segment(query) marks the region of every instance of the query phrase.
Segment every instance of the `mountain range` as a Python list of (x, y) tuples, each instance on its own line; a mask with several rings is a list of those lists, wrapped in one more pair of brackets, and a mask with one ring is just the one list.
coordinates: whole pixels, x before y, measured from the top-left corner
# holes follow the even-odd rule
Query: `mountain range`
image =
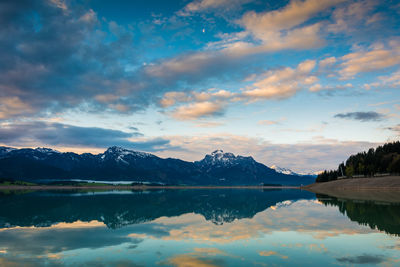
[(189, 162), (172, 158), (161, 158), (152, 154), (130, 150), (115, 146), (107, 149), (104, 153), (96, 154), (87, 153), (79, 154), (68, 152), (63, 153), (47, 148), (39, 148), (33, 149), (29, 148), (17, 149), (9, 147), (0, 147), (0, 178), (7, 179), (41, 182), (45, 182), (80, 179), (85, 180), (108, 181), (129, 181), (143, 183), (153, 183), (171, 185), (257, 185), (261, 184), (270, 185), (297, 185), (314, 183), (315, 178), (311, 176), (303, 176), (281, 173), (256, 161), (252, 157), (236, 156), (231, 153), (225, 153), (221, 150), (217, 150), (207, 155), (201, 161)]

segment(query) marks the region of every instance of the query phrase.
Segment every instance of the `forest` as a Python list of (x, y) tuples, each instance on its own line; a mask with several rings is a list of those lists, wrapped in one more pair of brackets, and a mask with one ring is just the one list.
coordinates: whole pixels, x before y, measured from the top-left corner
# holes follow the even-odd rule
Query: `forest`
[(346, 161), (341, 163), (336, 170), (326, 170), (318, 175), (315, 182), (325, 182), (335, 180), (344, 177), (350, 178), (353, 177), (371, 177), (375, 175), (390, 174), (400, 174), (400, 141), (395, 142), (387, 143), (375, 149), (371, 148), (367, 151), (362, 152), (355, 155), (351, 155)]

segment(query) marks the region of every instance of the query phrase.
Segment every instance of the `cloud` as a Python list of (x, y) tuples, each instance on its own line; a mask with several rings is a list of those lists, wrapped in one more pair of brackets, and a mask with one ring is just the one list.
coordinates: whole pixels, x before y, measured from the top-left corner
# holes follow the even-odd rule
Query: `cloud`
[(390, 67), (400, 64), (400, 46), (398, 41), (390, 41), (387, 47), (381, 44), (376, 44), (372, 45), (369, 49), (357, 51), (346, 55), (340, 58), (341, 62), (340, 65), (340, 69), (338, 72), (342, 79), (348, 79), (352, 78), (359, 73), (376, 71)]
[(324, 68), (332, 65), (336, 63), (337, 59), (334, 57), (328, 57), (330, 58), (326, 58), (320, 61), (319, 62), (319, 66), (322, 68)]
[[(327, 24), (319, 15), (324, 14), (340, 4), (343, 0), (327, 1), (306, 0), (302, 1), (294, 0), (279, 9), (260, 12), (245, 12), (239, 20), (230, 21), (238, 32), (219, 34), (199, 52), (188, 52), (166, 58), (160, 58), (144, 65), (140, 57), (140, 49), (130, 26), (124, 27), (105, 18), (99, 18), (97, 13), (86, 5), (73, 2), (55, 0), (49, 1), (8, 1), (0, 7), (0, 22), (3, 26), (0, 30), (0, 119), (40, 115), (71, 109), (81, 108), (87, 111), (97, 111), (117, 113), (130, 113), (147, 108), (151, 104), (158, 102), (160, 96), (169, 91), (182, 91), (196, 83), (203, 83), (212, 78), (231, 80), (233, 76), (242, 77), (253, 71), (248, 63), (256, 60), (254, 55), (289, 49), (307, 49), (322, 45), (324, 41), (319, 30)], [(210, 10), (240, 6), (249, 0), (197, 0), (186, 5), (185, 10), (195, 13)], [(296, 89), (285, 84), (281, 91), (282, 98), (293, 95)], [(262, 97), (280, 98), (276, 88), (270, 87), (270, 93), (264, 91)], [(162, 104), (168, 106), (174, 104), (165, 100)], [(348, 67), (343, 64), (343, 71), (349, 71)], [(393, 44), (390, 49), (395, 49)]]
[(373, 121), (380, 121), (384, 119), (385, 117), (384, 115), (373, 111), (368, 111), (370, 112), (358, 112), (340, 113), (335, 115), (334, 117), (337, 118), (348, 119), (357, 120), (362, 122)]
[(219, 116), (223, 114), (225, 106), (230, 99), (237, 94), (224, 90), (217, 90), (214, 88), (209, 89), (209, 90), (201, 92), (192, 91), (186, 92), (174, 92), (174, 91), (165, 93), (163, 97), (160, 101), (160, 105), (164, 108), (167, 108), (173, 106), (177, 106), (172, 111), (168, 112), (171, 116), (179, 120), (192, 120), (205, 117), (214, 116)]
[(185, 6), (183, 11), (179, 13), (181, 14), (179, 15), (188, 15), (191, 13), (203, 12), (208, 10), (224, 8), (222, 9), (229, 9), (240, 6), (251, 1), (252, 0), (196, 0), (192, 2), (191, 2)]
[(201, 117), (214, 116), (219, 116), (223, 114), (223, 105), (219, 103), (206, 101), (205, 102), (201, 102), (189, 104), (184, 106), (181, 106), (177, 108), (172, 112), (172, 116), (177, 119), (180, 120), (185, 120), (196, 119)]
[(28, 102), (22, 102), (20, 98), (16, 96), (10, 97), (5, 96), (0, 98), (0, 120), (5, 119), (19, 115), (26, 114), (31, 114), (33, 113), (37, 110), (31, 106)]
[(229, 51), (224, 51), (218, 50), (216, 51), (211, 51), (191, 52), (168, 58), (164, 58), (155, 62), (152, 64), (144, 67), (143, 70), (144, 75), (149, 77), (149, 79), (156, 79), (155, 84), (160, 83), (166, 85), (172, 85), (179, 81), (184, 81), (190, 83), (194, 83), (214, 77), (224, 78), (221, 74), (229, 71), (238, 72), (238, 66), (244, 65), (250, 60), (244, 59), (242, 55), (238, 55)]
[[(169, 84), (179, 81), (194, 82), (213, 77), (221, 78), (223, 73), (230, 72), (243, 74), (248, 68), (248, 61), (254, 61), (254, 55), (291, 49), (300, 50), (314, 48), (323, 44), (323, 40), (318, 36), (323, 23), (319, 22), (311, 24), (304, 24), (314, 16), (344, 1), (343, 0), (327, 1), (305, 0), (307, 1), (292, 1), (281, 9), (256, 13), (252, 11), (246, 13), (239, 19), (233, 22), (244, 29), (238, 32), (219, 34), (220, 40), (209, 42), (204, 51), (188, 53), (160, 60), (144, 68), (144, 74)], [(211, 0), (207, 1), (196, 1), (196, 7), (201, 3), (213, 6), (217, 1)]]
[(335, 91), (348, 89), (354, 87), (351, 83), (347, 83), (345, 84), (327, 85), (324, 86), (320, 84), (315, 84), (309, 88), (309, 91), (314, 92), (319, 92), (326, 91), (324, 92), (331, 91)]
[(0, 131), (0, 143), (4, 143), (8, 145), (21, 146), (36, 146), (40, 145), (47, 146), (57, 146), (88, 147), (103, 148), (116, 145), (139, 150), (152, 151), (161, 150), (169, 146), (169, 141), (165, 139), (159, 138), (139, 140), (142, 134), (138, 132), (130, 133), (116, 130), (94, 127), (82, 127), (58, 123), (52, 123), (36, 121), (32, 122), (9, 124), (2, 124)]
[(273, 51), (287, 49), (303, 49), (315, 47), (321, 45), (322, 41), (318, 35), (321, 25), (317, 23), (309, 25), (301, 25), (315, 15), (327, 9), (344, 1), (340, 0), (331, 1), (327, 0), (320, 1), (314, 0), (299, 1), (293, 0), (286, 6), (278, 10), (257, 13), (253, 11), (247, 12), (238, 23), (244, 27), (248, 33), (252, 35), (256, 39), (262, 42), (259, 48), (264, 51)]
[(312, 0), (300, 1), (292, 0), (288, 5), (281, 9), (262, 13), (256, 13), (252, 11), (245, 14), (242, 19), (242, 24), (255, 35), (260, 39), (264, 39), (270, 33), (293, 28), (305, 22), (313, 16), (318, 13), (339, 3), (344, 2), (343, 0), (337, 0), (333, 1), (325, 0), (320, 1), (316, 0)]
[(172, 106), (177, 102), (188, 102), (191, 98), (184, 92), (177, 92), (171, 91), (173, 92), (169, 92), (165, 93), (163, 97), (160, 102), (160, 105), (165, 108), (171, 106)]
[(384, 256), (380, 255), (373, 255), (363, 254), (363, 255), (351, 257), (352, 256), (336, 258), (336, 260), (342, 263), (353, 264), (367, 264), (372, 265), (379, 264), (386, 261), (386, 259)]
[(375, 87), (381, 87), (396, 88), (400, 87), (400, 70), (394, 72), (389, 75), (385, 76), (382, 76), (378, 77), (378, 81), (372, 83), (366, 84), (364, 84), (364, 88), (367, 90), (369, 90)]
[(64, 110), (78, 108), (83, 106), (87, 109), (121, 113), (127, 113), (143, 109), (154, 101), (153, 96), (157, 94), (160, 89), (154, 86), (151, 79), (146, 79), (140, 72), (126, 72), (126, 64), (134, 65), (138, 64), (136, 47), (133, 42), (133, 31), (105, 19), (100, 20), (97, 16), (96, 12), (82, 4), (55, 0), (51, 1), (16, 1), (6, 0), (0, 7), (1, 26), (0, 34), (0, 119), (6, 119), (47, 114)]
[(274, 71), (269, 71), (260, 76), (258, 81), (257, 81), (243, 91), (241, 96), (249, 99), (253, 101), (264, 99), (282, 99), (290, 97), (305, 86), (310, 86), (319, 80), (317, 77), (311, 74), (311, 73), (317, 63), (313, 60), (306, 60), (299, 64), (296, 69), (289, 68), (289, 67)]
[(373, 0), (368, 0), (364, 1), (360, 1), (352, 3), (346, 6), (335, 9), (332, 15), (335, 23), (328, 25), (327, 30), (334, 33), (351, 33), (357, 30), (361, 27), (371, 24), (379, 20), (379, 14), (371, 14), (378, 4), (378, 2)]
[(394, 132), (399, 135), (400, 135), (400, 124), (397, 124), (397, 125), (390, 127), (384, 128), (386, 129)]
[[(312, 60), (307, 60), (302, 62), (294, 69), (289, 67), (266, 72), (260, 75), (253, 75), (251, 79), (257, 80), (253, 84), (242, 89), (242, 92), (232, 92), (224, 90), (218, 90), (214, 88), (201, 92), (192, 91), (186, 92), (167, 92), (160, 101), (160, 105), (165, 108), (173, 106), (178, 106), (168, 114), (179, 120), (191, 120), (205, 117), (222, 115), (226, 106), (231, 102), (244, 101), (256, 101), (268, 99), (284, 99), (292, 96), (298, 91), (306, 86), (310, 86), (319, 80), (317, 77), (311, 74), (316, 65), (316, 61)], [(185, 103), (185, 106), (179, 104)]]

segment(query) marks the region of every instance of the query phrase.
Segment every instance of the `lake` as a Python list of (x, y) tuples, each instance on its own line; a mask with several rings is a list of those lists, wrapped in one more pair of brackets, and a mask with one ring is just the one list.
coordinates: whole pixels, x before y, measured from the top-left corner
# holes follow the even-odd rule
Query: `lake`
[(0, 266), (289, 266), (353, 266), (359, 264), (363, 266), (400, 266), (400, 203), (346, 200), (294, 189), (272, 190), (244, 189), (190, 189), (184, 190), (112, 191), (0, 191)]

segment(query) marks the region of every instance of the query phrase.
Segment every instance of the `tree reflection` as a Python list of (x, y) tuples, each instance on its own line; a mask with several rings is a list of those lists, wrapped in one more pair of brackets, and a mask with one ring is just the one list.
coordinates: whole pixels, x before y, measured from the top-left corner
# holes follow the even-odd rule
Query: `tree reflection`
[(337, 206), (340, 212), (345, 215), (351, 220), (359, 223), (359, 224), (368, 226), (372, 229), (377, 229), (386, 233), (400, 236), (400, 203), (391, 203), (367, 201), (340, 199), (335, 197), (317, 194), (318, 200), (327, 206)]

